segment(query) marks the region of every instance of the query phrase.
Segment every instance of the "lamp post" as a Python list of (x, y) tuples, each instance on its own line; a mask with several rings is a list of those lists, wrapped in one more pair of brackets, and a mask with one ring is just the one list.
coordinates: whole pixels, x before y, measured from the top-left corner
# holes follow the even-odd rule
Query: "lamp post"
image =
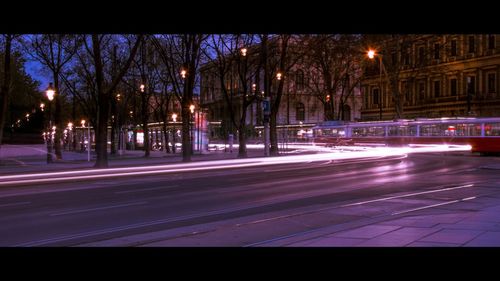
[(378, 100), (379, 106), (379, 120), (382, 120), (382, 66), (383, 68), (382, 55), (380, 54), (376, 54), (376, 52), (374, 50), (370, 49), (367, 53), (367, 55), (369, 59), (374, 59), (376, 55), (377, 56), (379, 60), (379, 92), (380, 90), (379, 97), (379, 102)]
[[(86, 127), (88, 128), (88, 132), (87, 147), (87, 159), (89, 163), (90, 161), (90, 151), (91, 147), (90, 134), (90, 124)], [(83, 128), (85, 128), (85, 126), (86, 120), (82, 119), (81, 122)], [(84, 130), (83, 133), (84, 135)]]
[(191, 151), (191, 155), (193, 155), (194, 151), (194, 127), (193, 129), (194, 115), (195, 105), (191, 104), (189, 108), (190, 109), (190, 113), (189, 128), (190, 133)]
[[(53, 83), (49, 83), (49, 85), (46, 91), (46, 95), (49, 101), (48, 104), (48, 111), (47, 113), (49, 117), (49, 127), (48, 125), (49, 130), (47, 132), (47, 163), (51, 163), (53, 162), (52, 155), (52, 143), (53, 135), (51, 129), (52, 131), (52, 126), (51, 107), (51, 103), (54, 98), (55, 94), (55, 92), (53, 88)], [(43, 109), (45, 105), (43, 103), (40, 105), (43, 111)]]
[(68, 150), (72, 151), (71, 150), (71, 148), (73, 145), (73, 124), (74, 123), (70, 122), (68, 124), (69, 135), (69, 139)]
[(175, 123), (177, 118), (177, 114), (175, 113), (172, 114), (173, 126), (172, 143), (172, 150), (175, 155), (176, 149), (176, 145), (175, 141), (176, 141), (175, 135), (176, 135)]

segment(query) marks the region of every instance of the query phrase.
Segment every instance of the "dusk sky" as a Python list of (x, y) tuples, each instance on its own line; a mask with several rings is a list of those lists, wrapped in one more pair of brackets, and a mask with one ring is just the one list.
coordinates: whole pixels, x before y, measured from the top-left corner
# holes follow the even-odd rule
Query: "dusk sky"
[(41, 72), (43, 71), (43, 67), (39, 62), (35, 61), (27, 61), (25, 65), (26, 72), (35, 80), (38, 80), (40, 83), (40, 90), (42, 90), (46, 88), (48, 83), (50, 82), (51, 78), (48, 76), (42, 74)]

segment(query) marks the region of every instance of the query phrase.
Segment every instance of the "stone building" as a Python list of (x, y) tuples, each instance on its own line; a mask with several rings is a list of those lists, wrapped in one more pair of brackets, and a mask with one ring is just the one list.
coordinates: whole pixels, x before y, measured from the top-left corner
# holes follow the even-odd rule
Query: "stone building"
[[(278, 130), (286, 129), (289, 138), (300, 138), (312, 133), (311, 128), (318, 123), (325, 121), (325, 106), (321, 99), (332, 98), (336, 101), (335, 111), (338, 112), (340, 94), (335, 94), (331, 97), (321, 96), (314, 94), (309, 86), (319, 75), (307, 67), (307, 55), (282, 76), (285, 83), (277, 117)], [(201, 86), (200, 91), (200, 104), (206, 110), (211, 126), (210, 135), (211, 139), (223, 137), (222, 129), (231, 131), (228, 112), (228, 106), (221, 89), (221, 84), (213, 63), (206, 63), (200, 67)], [(261, 137), (261, 127), (263, 123), (262, 100), (263, 96), (253, 91), (257, 89), (263, 89), (263, 82), (258, 86), (252, 81), (247, 87), (251, 89), (250, 94), (258, 96), (248, 108), (245, 122), (253, 133), (253, 137), (257, 138)], [(351, 121), (360, 119), (360, 112), (362, 103), (360, 87), (356, 87), (352, 95), (345, 102), (341, 119)], [(234, 95), (231, 96), (234, 112), (239, 115), (244, 97), (239, 90), (242, 86), (235, 76), (224, 83), (227, 88), (232, 88)], [(247, 53), (255, 55), (253, 59), (259, 59), (259, 46), (250, 46)], [(276, 91), (277, 85), (275, 80), (271, 86), (271, 91)]]
[[(374, 48), (376, 58), (370, 62), (367, 57), (365, 62), (364, 77), (361, 83), (361, 87), (363, 95), (363, 104), (361, 112), (361, 119), (366, 121), (371, 120), (403, 118), (473, 116), (489, 117), (500, 115), (499, 75), (500, 71), (500, 35), (492, 34), (441, 34), (439, 35), (410, 35), (386, 36), (381, 40), (372, 40), (367, 47)], [(399, 101), (402, 116), (398, 116), (396, 109)]]

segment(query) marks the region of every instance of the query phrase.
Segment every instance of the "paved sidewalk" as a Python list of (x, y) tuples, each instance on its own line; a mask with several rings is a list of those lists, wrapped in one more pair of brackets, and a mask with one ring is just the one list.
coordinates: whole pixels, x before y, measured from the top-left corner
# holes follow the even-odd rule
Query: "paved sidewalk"
[[(487, 196), (481, 196), (469, 201), (463, 201), (435, 208), (417, 211), (407, 214), (394, 216), (390, 218), (384, 217), (380, 219), (376, 218), (327, 227), (302, 236), (278, 241), (261, 246), (315, 247), (426, 247), (500, 247), (500, 194), (492, 193)], [(489, 188), (500, 188), (500, 183), (488, 183)]]

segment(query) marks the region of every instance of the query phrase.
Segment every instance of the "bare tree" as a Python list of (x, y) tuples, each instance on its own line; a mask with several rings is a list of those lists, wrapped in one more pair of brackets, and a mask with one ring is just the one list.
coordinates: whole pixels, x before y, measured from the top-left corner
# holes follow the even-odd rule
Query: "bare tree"
[(183, 161), (187, 162), (191, 161), (192, 147), (192, 141), (190, 135), (190, 126), (191, 116), (190, 107), (193, 103), (193, 94), (196, 82), (198, 68), (201, 58), (202, 52), (201, 50), (203, 42), (206, 40), (207, 36), (200, 34), (181, 34), (175, 35), (161, 35), (151, 36), (152, 42), (157, 49), (165, 67), (168, 78), (171, 81), (172, 91), (175, 95), (181, 104), (182, 132), (182, 147)]
[(61, 144), (61, 138), (63, 130), (62, 117), (62, 97), (60, 89), (60, 77), (65, 67), (71, 60), (77, 51), (80, 43), (79, 36), (62, 34), (45, 34), (43, 35), (33, 35), (28, 41), (27, 50), (30, 55), (49, 69), (53, 76), (54, 88), (56, 93), (55, 98), (55, 106), (54, 121), (56, 128), (54, 140), (55, 144), (55, 154), (57, 159), (62, 159)]
[(270, 122), (270, 140), (271, 142), (270, 155), (278, 155), (277, 116), (283, 94), (285, 80), (289, 72), (298, 62), (304, 58), (307, 48), (304, 35), (294, 35), (286, 34), (273, 36), (269, 39), (269, 35), (260, 35), (261, 47), (261, 56), (264, 73), (263, 81), (265, 96), (270, 98), (271, 103)]
[(19, 35), (7, 34), (2, 35), (4, 45), (3, 52), (4, 56), (3, 65), (4, 66), (3, 73), (3, 78), (0, 82), (2, 82), (0, 89), (0, 147), (3, 139), (3, 132), (6, 115), (8, 108), (9, 99), (11, 83), (11, 63), (12, 41)]
[(96, 139), (96, 147), (97, 159), (95, 165), (96, 168), (105, 168), (108, 166), (107, 149), (107, 128), (109, 119), (110, 103), (110, 99), (118, 84), (129, 68), (136, 54), (143, 36), (144, 35), (137, 35), (135, 42), (130, 49), (129, 57), (118, 69), (116, 76), (107, 81), (106, 81), (104, 73), (103, 54), (102, 52), (105, 48), (102, 41), (106, 39), (107, 35), (92, 34), (91, 37), (91, 42), (84, 40), (87, 51), (91, 54), (95, 70), (95, 83), (98, 103), (97, 104), (97, 122), (95, 127)]
[[(360, 41), (360, 36), (347, 34), (339, 35), (332, 34), (328, 35), (321, 34), (308, 36), (308, 49), (307, 51), (308, 59), (304, 65), (315, 75), (310, 75), (309, 83), (305, 83), (308, 90), (324, 105), (325, 120), (329, 120), (342, 119), (344, 105), (352, 95), (355, 88), (359, 83), (360, 79), (359, 70)], [(336, 114), (335, 109), (338, 109)]]
[(212, 35), (209, 47), (206, 49), (207, 57), (212, 57), (211, 54), (216, 55), (210, 59), (210, 65), (206, 70), (213, 74), (217, 77), (223, 97), (226, 103), (230, 121), (234, 127), (238, 130), (239, 148), (238, 157), (242, 158), (247, 157), (246, 141), (247, 137), (246, 119), (248, 107), (259, 97), (256, 84), (252, 85), (251, 84), (259, 70), (258, 64), (261, 62), (255, 54), (258, 49), (254, 45), (255, 39), (255, 35), (236, 35)]

